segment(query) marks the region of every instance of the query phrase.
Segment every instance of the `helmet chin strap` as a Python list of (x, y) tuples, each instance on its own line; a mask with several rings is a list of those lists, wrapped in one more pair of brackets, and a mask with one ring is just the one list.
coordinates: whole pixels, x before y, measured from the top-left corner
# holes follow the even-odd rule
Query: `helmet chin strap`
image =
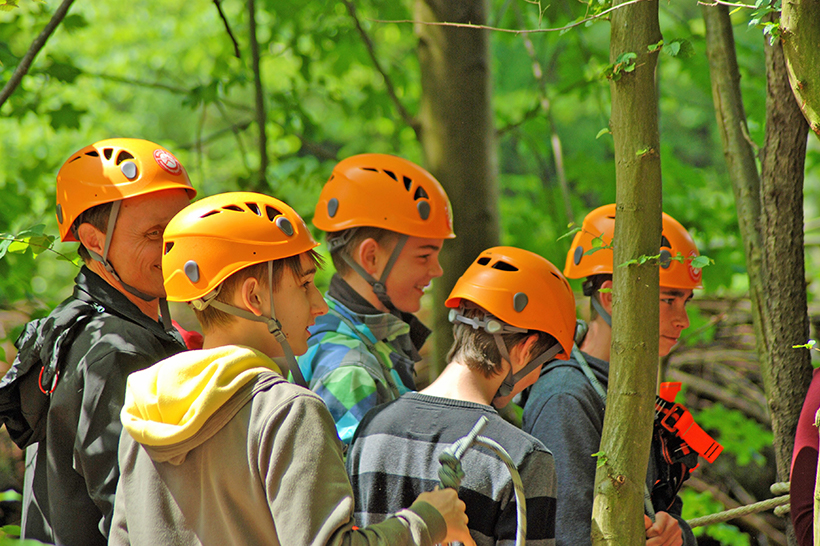
[(517, 373), (513, 374), (511, 357), (501, 334), (520, 333), (526, 333), (530, 330), (513, 326), (504, 322), (490, 314), (485, 314), (483, 318), (472, 318), (464, 316), (464, 306), (457, 309), (452, 309), (449, 314), (449, 319), (451, 323), (459, 322), (469, 325), (476, 329), (481, 328), (492, 335), (502, 358), (511, 364), (508, 373), (495, 395), (494, 398), (505, 397), (512, 393), (516, 384), (538, 367), (550, 360), (563, 350), (562, 346), (557, 342), (547, 350), (529, 362)]
[(258, 316), (251, 312), (219, 301), (215, 299), (221, 289), (221, 285), (202, 298), (192, 301), (191, 305), (196, 309), (201, 311), (209, 306), (228, 314), (251, 321), (265, 323), (269, 331), (275, 338), (282, 348), (286, 364), (292, 375), (296, 384), (309, 389), (308, 383), (301, 372), (294, 354), (285, 334), (282, 330), (281, 322), (275, 316), (273, 293), (273, 261), (268, 261), (268, 278), (270, 305), (270, 317)]
[[(386, 291), (386, 281), (389, 275), (409, 237), (403, 234), (399, 234), (399, 238), (383, 271), (379, 280), (377, 280), (372, 276), (347, 253), (342, 251), (342, 258), (347, 264), (370, 284), (375, 294), (381, 303), (391, 311), (396, 309)], [(358, 229), (353, 227), (342, 236), (334, 239), (328, 243), (328, 248), (331, 253), (346, 245)]]
[(160, 312), (163, 326), (166, 330), (170, 330), (173, 326), (172, 325), (170, 313), (166, 298), (158, 298), (154, 296), (141, 291), (123, 281), (113, 266), (108, 260), (108, 254), (116, 222), (122, 201), (114, 201), (112, 204), (108, 221), (104, 245), (103, 256), (87, 248), (86, 249), (91, 257), (102, 264), (105, 270), (115, 278), (127, 292), (145, 301), (151, 301), (159, 299)]
[(611, 326), (612, 319), (610, 314), (606, 310), (603, 306), (598, 296), (599, 293), (597, 291), (591, 295), (591, 303), (593, 307), (603, 319), (610, 328)]

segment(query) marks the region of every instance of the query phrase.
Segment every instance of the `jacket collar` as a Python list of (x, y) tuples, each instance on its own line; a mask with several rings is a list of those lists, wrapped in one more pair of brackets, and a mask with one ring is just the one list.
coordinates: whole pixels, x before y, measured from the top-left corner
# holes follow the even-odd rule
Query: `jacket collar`
[(180, 334), (176, 330), (166, 331), (160, 322), (152, 319), (144, 313), (121, 292), (109, 284), (101, 277), (84, 265), (75, 279), (75, 285), (73, 294), (75, 298), (102, 306), (106, 312), (120, 316), (145, 328), (158, 337), (167, 340), (171, 339), (185, 346)]

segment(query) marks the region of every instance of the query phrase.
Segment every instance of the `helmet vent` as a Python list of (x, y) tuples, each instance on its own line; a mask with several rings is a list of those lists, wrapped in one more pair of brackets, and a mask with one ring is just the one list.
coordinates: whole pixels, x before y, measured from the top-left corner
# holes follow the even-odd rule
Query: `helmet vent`
[(174, 246), (174, 242), (168, 242), (165, 244), (164, 253), (164, 254), (168, 254), (173, 247)]
[[(99, 153), (96, 151), (89, 151), (91, 152), (87, 152), (85, 155), (93, 157), (99, 157)], [(74, 159), (80, 159), (80, 156), (78, 156)]]
[(253, 212), (258, 216), (262, 217), (261, 211), (259, 207), (256, 203), (249, 202), (244, 204)]
[[(406, 176), (403, 176), (403, 182), (406, 190), (409, 192), (412, 186), (412, 179)], [(418, 200), (418, 197), (414, 198)]]
[(385, 173), (389, 176), (396, 181), (398, 181), (398, 178), (394, 172), (388, 170), (384, 170)]
[(666, 237), (662, 235), (660, 247), (672, 248), (672, 246), (670, 242)]
[(56, 210), (58, 222), (61, 224), (63, 223), (63, 216), (62, 205), (58, 203)]
[(418, 186), (414, 195), (414, 200), (425, 198), (429, 199), (429, 196), (425, 190), (420, 186), (419, 187)]
[(513, 307), (516, 312), (522, 312), (528, 304), (528, 298), (526, 294), (522, 292), (519, 292), (514, 295), (513, 300)]
[(490, 262), (490, 258), (488, 257), (482, 257), (477, 260), (477, 263), (480, 265), (486, 265)]
[(662, 269), (668, 269), (671, 264), (671, 252), (666, 249), (662, 249), (660, 252), (660, 265)]
[(133, 155), (130, 153), (124, 150), (122, 150), (117, 156), (115, 163), (119, 165), (123, 162), (129, 159), (135, 159)]
[(236, 205), (227, 205), (222, 207), (223, 210), (229, 210), (239, 212), (244, 212), (244, 210), (240, 207)]
[(282, 214), (280, 211), (275, 208), (268, 205), (266, 205), (265, 208), (268, 219), (272, 222), (274, 221), (276, 217)]
[(113, 148), (105, 148), (104, 147), (103, 152), (105, 159), (110, 160), (113, 155)]
[(201, 216), (201, 218), (205, 218), (219, 213), (221, 211), (217, 210), (213, 210)]
[(362, 170), (373, 172), (377, 172), (379, 171), (375, 168), (369, 167), (362, 167)]
[(491, 266), (492, 268), (504, 271), (510, 271), (512, 272), (520, 270), (518, 268), (506, 262), (500, 260)]

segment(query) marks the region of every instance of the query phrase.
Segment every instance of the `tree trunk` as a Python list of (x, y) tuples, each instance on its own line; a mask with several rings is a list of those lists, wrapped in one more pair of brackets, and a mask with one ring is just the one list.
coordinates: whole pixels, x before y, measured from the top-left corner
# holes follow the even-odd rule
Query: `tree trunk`
[[(763, 380), (772, 420), (778, 480), (788, 481), (796, 427), (812, 373), (809, 351), (792, 349), (795, 344), (805, 344), (809, 336), (809, 328), (804, 261), (803, 206), (803, 185), (808, 126), (794, 98), (789, 85), (782, 45), (778, 40), (770, 46), (767, 40), (766, 47), (767, 96), (766, 139), (762, 154), (761, 201), (761, 234), (762, 282), (769, 290), (763, 299), (761, 332), (763, 347), (760, 352)], [(794, 543), (793, 530), (788, 526), (789, 543)]]
[(615, 144), (617, 209), (614, 240), (613, 322), (609, 387), (593, 506), (592, 539), (595, 545), (643, 544), (645, 540), (643, 521), (643, 497), (652, 430), (658, 364), (659, 316), (659, 271), (657, 261), (651, 260), (641, 265), (618, 266), (641, 257), (657, 255), (661, 236), (661, 172), (655, 74), (658, 52), (648, 53), (648, 45), (660, 42), (657, 0), (649, 0), (613, 11), (611, 29), (610, 62), (614, 64), (622, 53), (632, 52), (636, 54), (634, 71), (615, 74), (611, 85), (612, 101), (611, 128)]
[(442, 183), (454, 205), (454, 227), (457, 238), (446, 242), (440, 258), (445, 275), (435, 282), (436, 312), (434, 319), (435, 355), (431, 363), (431, 377), (437, 375), (445, 362), (446, 353), (452, 341), (451, 327), (441, 304), (460, 276), (481, 251), (499, 243), (497, 160), (491, 104), (491, 81), (488, 31), (423, 24), (425, 22), (486, 23), (488, 0), (467, 0), (459, 2), (444, 0), (415, 0), (416, 32), (418, 36), (422, 91), (419, 119), (421, 124), (421, 140), (427, 169)]
[(782, 3), (781, 32), (783, 48), (790, 85), (800, 107), (811, 128), (816, 134), (820, 135), (820, 77), (818, 77), (818, 66), (820, 66), (820, 3), (816, 0), (787, 0)]
[[(804, 263), (803, 232), (803, 174), (808, 127), (791, 93), (781, 43), (766, 46), (767, 94), (766, 142), (761, 154), (762, 175), (758, 177), (742, 104), (732, 29), (727, 6), (703, 7), (707, 33), (707, 53), (709, 58), (714, 102), (728, 170), (734, 188), (740, 226), (745, 248), (757, 348), (773, 429), (778, 480), (788, 481), (796, 425), (811, 378), (811, 368), (809, 351), (792, 349), (793, 345), (804, 344), (809, 336)], [(796, 544), (790, 522), (786, 527), (790, 544)]]

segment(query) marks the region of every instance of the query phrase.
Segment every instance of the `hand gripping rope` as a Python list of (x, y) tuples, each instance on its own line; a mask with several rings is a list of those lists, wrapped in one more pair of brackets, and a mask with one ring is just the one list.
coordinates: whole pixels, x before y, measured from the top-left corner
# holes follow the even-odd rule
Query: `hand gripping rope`
[(478, 435), (488, 422), (487, 416), (482, 416), (468, 434), (455, 442), (444, 450), (439, 457), (440, 466), (439, 475), (441, 486), (458, 490), (462, 479), (465, 475), (461, 466), (460, 460), (469, 447), (474, 444), (486, 447), (498, 455), (501, 460), (506, 464), (512, 478), (517, 506), (517, 521), (516, 546), (524, 546), (526, 541), (526, 504), (524, 490), (520, 476), (514, 463), (504, 448), (494, 440)]

